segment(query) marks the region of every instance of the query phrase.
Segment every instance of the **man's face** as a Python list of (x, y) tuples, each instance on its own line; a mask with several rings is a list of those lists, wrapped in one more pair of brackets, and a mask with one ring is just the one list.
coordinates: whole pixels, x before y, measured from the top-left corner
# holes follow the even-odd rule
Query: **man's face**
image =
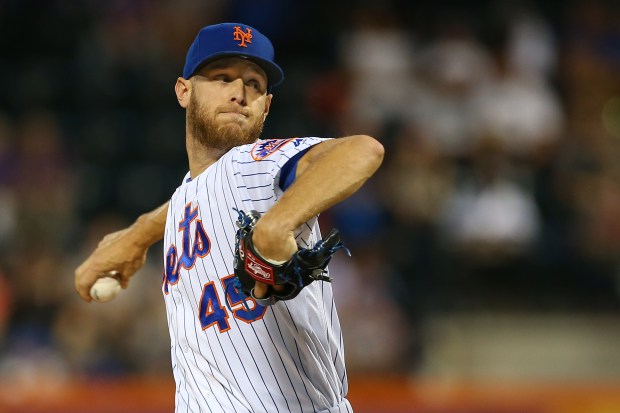
[(222, 150), (227, 150), (233, 147), (254, 142), (260, 137), (265, 119), (268, 112), (272, 96), (267, 94), (267, 77), (263, 70), (257, 65), (249, 60), (237, 57), (219, 59), (208, 64), (196, 73), (191, 79), (192, 87), (189, 105), (187, 107), (187, 119), (189, 131), (194, 139), (199, 143), (207, 147)]

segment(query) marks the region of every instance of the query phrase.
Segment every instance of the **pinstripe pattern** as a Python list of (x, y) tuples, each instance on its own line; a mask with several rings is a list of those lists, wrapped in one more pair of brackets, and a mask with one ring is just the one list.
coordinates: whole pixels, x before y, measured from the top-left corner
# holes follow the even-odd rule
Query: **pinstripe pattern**
[[(259, 307), (251, 314), (238, 302), (229, 310), (225, 303), (227, 296), (222, 280), (232, 274), (237, 214), (233, 208), (266, 212), (283, 193), (278, 186), (280, 169), (296, 153), (322, 141), (318, 138), (292, 139), (271, 152), (257, 145), (245, 145), (231, 150), (201, 174), (192, 180), (186, 178), (171, 198), (164, 239), (164, 266), (168, 265), (163, 290), (171, 339), (172, 368), (176, 383), (175, 412), (353, 412), (346, 398), (347, 378), (344, 365), (343, 341), (330, 283), (316, 282), (306, 288), (293, 300), (279, 303), (266, 309)], [(295, 231), (295, 236), (300, 246), (311, 246), (321, 237), (316, 217)], [(176, 248), (177, 256), (165, 256), (173, 244)], [(209, 253), (200, 258), (194, 251), (206, 251), (206, 245)], [(198, 229), (200, 223), (206, 235), (202, 235)]]

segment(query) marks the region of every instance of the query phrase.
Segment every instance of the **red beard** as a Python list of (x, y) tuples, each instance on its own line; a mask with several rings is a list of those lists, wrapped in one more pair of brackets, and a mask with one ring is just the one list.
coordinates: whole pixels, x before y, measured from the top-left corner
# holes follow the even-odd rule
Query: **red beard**
[[(220, 124), (215, 120), (213, 116), (209, 116), (205, 107), (199, 103), (194, 94), (192, 94), (187, 109), (187, 120), (189, 129), (195, 141), (206, 147), (227, 151), (234, 147), (254, 142), (260, 137), (264, 123), (263, 117), (249, 118), (251, 123), (245, 128), (227, 124)], [(243, 114), (248, 114), (244, 110)]]

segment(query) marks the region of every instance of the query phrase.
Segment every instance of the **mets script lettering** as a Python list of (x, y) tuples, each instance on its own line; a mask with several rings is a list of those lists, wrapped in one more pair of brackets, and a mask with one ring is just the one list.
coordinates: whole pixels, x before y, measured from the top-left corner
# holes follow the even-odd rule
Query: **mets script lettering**
[[(181, 257), (179, 259), (176, 244), (171, 244), (167, 251), (165, 259), (165, 274), (164, 291), (168, 294), (168, 284), (173, 285), (178, 282), (180, 268), (191, 269), (195, 265), (197, 258), (202, 258), (209, 254), (210, 248), (210, 241), (202, 223), (202, 219), (197, 219), (198, 215), (198, 207), (192, 210), (190, 203), (185, 206), (183, 219), (179, 223), (178, 231), (182, 233)], [(193, 226), (193, 242), (191, 242), (190, 231)]]
[(234, 26), (234, 28), (233, 37), (235, 41), (240, 41), (239, 45), (237, 46), (243, 47), (247, 47), (247, 43), (252, 43), (251, 38), (252, 40), (252, 30), (248, 28), (247, 28), (245, 32), (242, 30), (240, 26)]

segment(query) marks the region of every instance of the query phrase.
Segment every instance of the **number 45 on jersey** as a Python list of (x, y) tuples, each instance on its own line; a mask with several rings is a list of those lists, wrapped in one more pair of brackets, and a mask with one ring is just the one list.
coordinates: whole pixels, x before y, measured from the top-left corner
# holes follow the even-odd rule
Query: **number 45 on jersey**
[[(191, 269), (195, 265), (197, 258), (203, 258), (209, 254), (211, 243), (198, 216), (198, 206), (193, 210), (190, 203), (185, 206), (184, 218), (179, 224), (179, 230), (182, 234), (182, 248), (181, 255), (179, 259), (176, 246), (172, 244), (168, 249), (166, 256), (163, 290), (165, 294), (169, 294), (169, 287), (177, 284), (179, 280), (179, 268)], [(203, 330), (215, 325), (221, 333), (230, 330), (229, 313), (223, 305), (213, 281), (204, 284), (199, 309), (198, 317)], [(260, 305), (252, 298), (239, 293), (230, 283), (234, 281), (234, 274), (221, 279), (222, 286), (232, 312), (233, 317), (247, 323), (262, 319), (266, 311), (266, 307)], [(190, 239), (190, 226), (194, 226), (194, 243)], [(191, 224), (195, 221), (195, 225)]]
[[(198, 316), (202, 329), (204, 330), (216, 325), (220, 333), (230, 330), (229, 312), (223, 304), (214, 282), (209, 282), (204, 284), (200, 303)], [(262, 319), (266, 311), (267, 307), (260, 305), (252, 298), (238, 292), (233, 286), (234, 278), (234, 274), (221, 279), (221, 281), (225, 296), (231, 310), (233, 317), (246, 323), (250, 323)], [(168, 287), (169, 281), (164, 276), (164, 292), (168, 295)]]

